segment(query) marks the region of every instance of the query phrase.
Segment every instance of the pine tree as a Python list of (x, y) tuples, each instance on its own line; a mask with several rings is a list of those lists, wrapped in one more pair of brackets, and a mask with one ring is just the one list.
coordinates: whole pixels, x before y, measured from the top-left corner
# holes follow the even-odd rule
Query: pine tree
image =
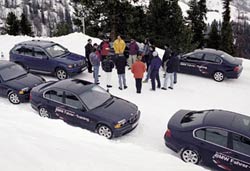
[(197, 43), (199, 48), (204, 46), (204, 36), (203, 34), (206, 28), (206, 24), (205, 24), (204, 20), (206, 17), (207, 10), (206, 5), (206, 0), (200, 0), (199, 2), (196, 0), (191, 0), (189, 3), (190, 9), (187, 11), (188, 15), (187, 19), (190, 21), (191, 27), (194, 34), (192, 43)]
[(215, 20), (214, 20), (211, 25), (211, 30), (209, 34), (208, 42), (207, 47), (217, 49), (221, 48), (220, 47), (221, 37), (220, 37), (218, 29), (218, 22)]
[(26, 16), (24, 13), (22, 13), (20, 23), (20, 31), (22, 35), (25, 35), (32, 36), (33, 34), (31, 25)]
[(56, 37), (66, 35), (70, 33), (71, 33), (72, 29), (71, 31), (71, 25), (67, 23), (63, 22), (61, 23), (60, 23), (57, 25), (55, 33), (53, 33), (53, 36), (58, 36)]
[(8, 15), (6, 21), (6, 26), (5, 31), (6, 29), (7, 34), (12, 35), (18, 35), (19, 33), (19, 22), (16, 16), (13, 12), (12, 12), (8, 13)]
[(172, 48), (176, 50), (182, 47), (184, 42), (183, 41), (184, 37), (183, 32), (184, 34), (185, 27), (181, 9), (178, 4), (178, 0), (171, 0), (167, 1), (163, 0), (152, 0), (150, 2), (148, 14), (148, 20), (150, 36), (154, 39), (156, 45), (162, 47), (165, 45), (163, 44), (169, 44)]
[(221, 46), (221, 50), (222, 50), (230, 54), (234, 54), (233, 36), (232, 26), (230, 20), (230, 2), (231, 4), (232, 0), (223, 0), (223, 10), (224, 8), (223, 16), (223, 20), (221, 32), (222, 41)]

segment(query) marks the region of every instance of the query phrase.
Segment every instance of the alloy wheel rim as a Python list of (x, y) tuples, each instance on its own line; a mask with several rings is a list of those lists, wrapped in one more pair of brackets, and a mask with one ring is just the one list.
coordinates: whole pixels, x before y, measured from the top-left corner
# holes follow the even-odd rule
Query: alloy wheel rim
[(98, 133), (100, 133), (98, 134), (107, 138), (111, 138), (112, 134), (111, 130), (107, 127), (105, 126), (101, 126), (99, 129)]
[(66, 79), (67, 75), (65, 71), (63, 70), (58, 70), (57, 73), (57, 77), (60, 79)]
[(48, 111), (44, 108), (40, 108), (39, 113), (41, 117), (48, 117), (49, 116)]
[(220, 72), (216, 72), (214, 76), (215, 80), (218, 81), (222, 81), (224, 77), (222, 73)]
[(15, 104), (21, 103), (20, 102), (19, 98), (16, 93), (13, 93), (9, 95), (11, 96), (9, 97), (11, 102)]
[(190, 150), (185, 150), (182, 155), (184, 161), (188, 163), (193, 163), (194, 164), (198, 163), (198, 156), (194, 151)]

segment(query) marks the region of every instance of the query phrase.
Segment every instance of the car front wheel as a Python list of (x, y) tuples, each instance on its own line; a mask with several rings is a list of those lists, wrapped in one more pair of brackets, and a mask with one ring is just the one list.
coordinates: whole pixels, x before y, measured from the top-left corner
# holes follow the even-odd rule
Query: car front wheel
[(15, 92), (10, 92), (8, 95), (8, 97), (9, 101), (13, 104), (20, 104), (20, 100), (18, 96)]
[(184, 149), (181, 153), (181, 158), (184, 162), (189, 163), (198, 164), (200, 159), (199, 158), (199, 154), (195, 151), (191, 149)]
[(97, 130), (97, 133), (102, 136), (107, 137), (105, 138), (111, 139), (113, 135), (112, 131), (108, 126), (104, 125), (100, 125)]
[(213, 75), (214, 80), (218, 82), (222, 82), (224, 79), (224, 73), (219, 71), (216, 71)]
[(40, 107), (39, 110), (39, 114), (41, 117), (45, 117), (49, 118), (50, 116), (48, 110), (44, 107)]
[(59, 80), (63, 80), (68, 78), (68, 76), (67, 72), (63, 69), (60, 68), (56, 70), (56, 76)]

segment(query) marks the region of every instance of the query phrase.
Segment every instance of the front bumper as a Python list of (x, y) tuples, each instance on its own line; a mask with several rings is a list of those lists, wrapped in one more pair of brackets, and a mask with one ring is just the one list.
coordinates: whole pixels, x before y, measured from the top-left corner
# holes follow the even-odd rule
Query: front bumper
[(80, 73), (86, 70), (87, 68), (87, 64), (83, 65), (83, 66), (70, 69), (67, 70), (68, 74), (72, 76), (73, 75), (79, 74)]
[(140, 117), (140, 111), (139, 111), (136, 117), (136, 118), (132, 123), (128, 123), (122, 127), (118, 129), (115, 129), (114, 127), (113, 132), (113, 137), (119, 137), (124, 135), (130, 132), (135, 129), (138, 125)]
[(21, 103), (28, 102), (29, 102), (29, 99), (30, 93), (26, 93), (24, 94), (20, 95), (22, 94), (18, 94), (19, 99)]

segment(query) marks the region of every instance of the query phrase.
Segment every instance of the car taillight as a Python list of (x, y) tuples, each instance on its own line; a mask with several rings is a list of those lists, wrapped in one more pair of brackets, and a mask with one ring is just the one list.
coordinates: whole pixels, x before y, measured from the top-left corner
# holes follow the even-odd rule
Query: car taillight
[(237, 66), (235, 68), (234, 66), (234, 71), (237, 72), (239, 72), (240, 68), (241, 67)]
[(170, 129), (168, 129), (165, 134), (166, 137), (171, 138), (171, 133)]
[(32, 98), (32, 96), (30, 92), (29, 99), (30, 101)]

